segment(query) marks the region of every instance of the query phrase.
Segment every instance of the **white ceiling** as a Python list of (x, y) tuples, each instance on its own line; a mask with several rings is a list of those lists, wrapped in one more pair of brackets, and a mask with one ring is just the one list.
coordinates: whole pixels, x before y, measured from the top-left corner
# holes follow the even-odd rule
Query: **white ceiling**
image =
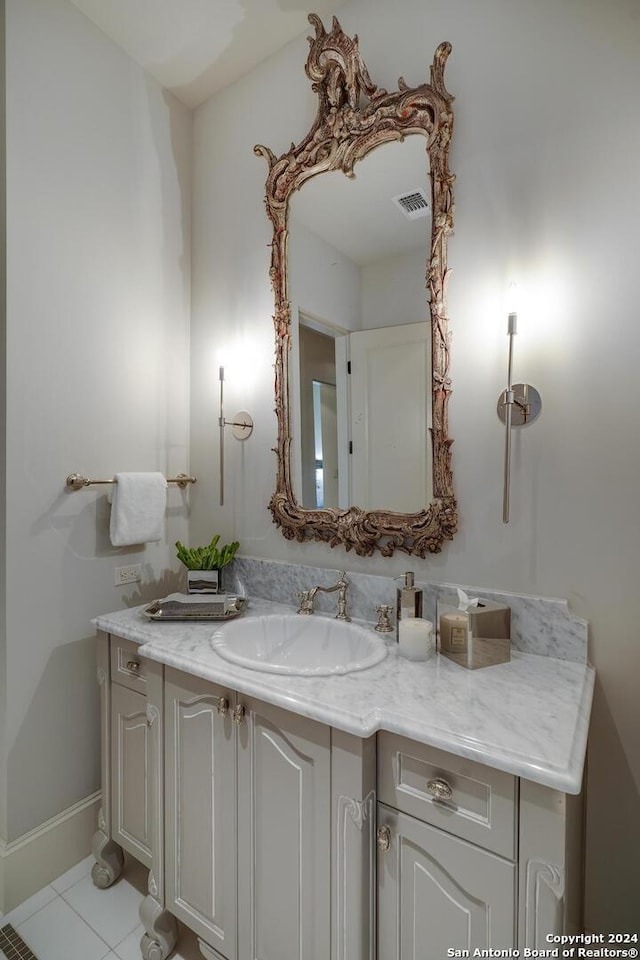
[(344, 0), (70, 0), (75, 5), (163, 86), (171, 91), (188, 106), (193, 108), (249, 71), (255, 66), (306, 30), (313, 31), (306, 17), (312, 11), (319, 14), (330, 28), (330, 14), (341, 6)]

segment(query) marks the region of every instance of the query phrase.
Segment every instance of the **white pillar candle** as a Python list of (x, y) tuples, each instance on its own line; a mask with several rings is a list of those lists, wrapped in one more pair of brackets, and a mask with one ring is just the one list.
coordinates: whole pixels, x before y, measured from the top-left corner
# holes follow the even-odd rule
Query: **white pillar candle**
[(434, 651), (433, 626), (430, 621), (420, 618), (404, 618), (399, 621), (399, 654), (405, 658), (412, 660), (426, 660)]

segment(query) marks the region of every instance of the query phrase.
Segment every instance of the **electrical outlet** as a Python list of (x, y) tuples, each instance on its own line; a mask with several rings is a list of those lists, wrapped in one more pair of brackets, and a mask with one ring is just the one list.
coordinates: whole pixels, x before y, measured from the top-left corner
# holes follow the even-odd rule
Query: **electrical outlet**
[(141, 564), (132, 564), (132, 565), (117, 567), (115, 570), (115, 577), (114, 582), (116, 586), (139, 582), (141, 579)]

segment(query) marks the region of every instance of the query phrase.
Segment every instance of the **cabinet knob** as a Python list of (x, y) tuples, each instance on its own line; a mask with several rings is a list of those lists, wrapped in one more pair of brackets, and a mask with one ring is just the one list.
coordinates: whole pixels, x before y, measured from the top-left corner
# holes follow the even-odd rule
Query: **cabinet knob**
[(233, 722), (237, 725), (241, 724), (245, 718), (246, 711), (244, 705), (239, 704), (234, 707), (232, 712)]
[(217, 710), (218, 714), (224, 717), (228, 716), (229, 710), (229, 703), (228, 699), (224, 697), (219, 697), (217, 704)]
[(135, 672), (139, 671), (141, 665), (138, 660), (131, 659), (126, 662), (126, 668), (131, 671)]
[(453, 790), (449, 783), (442, 778), (434, 778), (427, 782), (426, 790), (434, 800), (443, 801), (451, 800), (453, 796)]
[(391, 844), (391, 833), (390, 829), (386, 824), (377, 829), (377, 846), (382, 851), (388, 851)]

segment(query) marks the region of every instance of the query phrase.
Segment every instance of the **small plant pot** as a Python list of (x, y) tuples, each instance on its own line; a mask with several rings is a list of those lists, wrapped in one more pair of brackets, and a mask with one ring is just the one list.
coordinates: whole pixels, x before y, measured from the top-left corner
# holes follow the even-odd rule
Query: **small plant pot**
[(221, 572), (218, 568), (211, 570), (187, 570), (187, 587), (188, 593), (207, 594), (216, 594), (221, 592)]

